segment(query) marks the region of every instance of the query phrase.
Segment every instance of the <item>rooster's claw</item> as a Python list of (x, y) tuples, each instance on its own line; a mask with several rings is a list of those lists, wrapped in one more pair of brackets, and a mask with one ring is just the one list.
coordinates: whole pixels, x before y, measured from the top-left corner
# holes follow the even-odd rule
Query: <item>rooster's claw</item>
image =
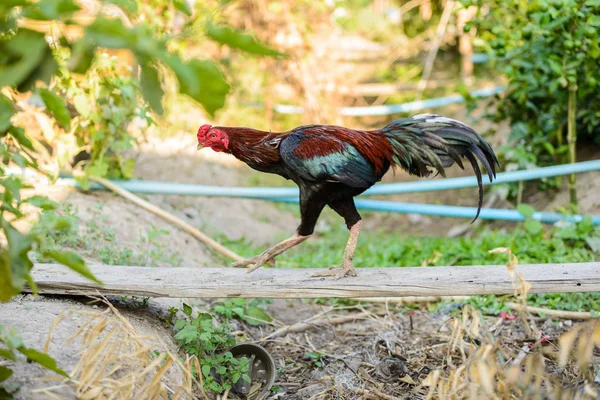
[(257, 256), (238, 261), (232, 264), (231, 263), (231, 267), (248, 267), (246, 273), (250, 273), (264, 265), (267, 264), (271, 267), (275, 267), (275, 260), (268, 258), (268, 255), (259, 255)]

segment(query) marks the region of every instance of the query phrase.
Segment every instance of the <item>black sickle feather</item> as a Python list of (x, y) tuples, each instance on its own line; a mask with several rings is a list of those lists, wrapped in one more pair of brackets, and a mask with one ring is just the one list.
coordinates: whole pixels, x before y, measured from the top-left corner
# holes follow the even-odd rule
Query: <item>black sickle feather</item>
[(483, 165), (491, 182), (496, 176), (496, 167), (499, 163), (493, 150), (487, 142), (471, 128), (457, 121), (432, 114), (427, 114), (395, 121), (388, 125), (384, 130), (395, 151), (407, 149), (411, 159), (399, 165), (413, 174), (420, 176), (427, 176), (427, 167), (434, 167), (440, 175), (445, 176), (444, 168), (456, 163), (463, 169), (461, 158), (465, 157), (472, 165), (478, 184), (479, 192), (477, 213), (473, 222), (479, 217), (483, 202), (483, 193), (482, 172), (478, 160)]
[(476, 215), (471, 222), (471, 224), (477, 219), (480, 213), (483, 203), (483, 193), (482, 174), (476, 159), (473, 153), (467, 151), (464, 155), (469, 161), (471, 164), (475, 173), (477, 179), (479, 192), (478, 206)]

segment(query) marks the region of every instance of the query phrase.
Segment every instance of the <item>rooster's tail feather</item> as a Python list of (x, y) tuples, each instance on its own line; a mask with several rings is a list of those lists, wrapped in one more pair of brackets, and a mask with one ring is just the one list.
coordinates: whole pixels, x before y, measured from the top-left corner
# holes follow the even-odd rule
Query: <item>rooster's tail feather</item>
[(494, 151), (486, 141), (470, 127), (458, 121), (433, 114), (421, 114), (410, 118), (400, 119), (393, 122), (381, 130), (390, 142), (393, 150), (392, 162), (413, 174), (419, 176), (429, 176), (431, 167), (435, 168), (445, 178), (445, 169), (456, 163), (463, 169), (462, 157), (466, 158), (472, 166), (478, 182), (479, 192), (479, 199), (477, 213), (474, 220), (479, 216), (483, 201), (483, 195), (482, 174), (477, 161), (481, 162), (485, 168), (491, 183), (496, 174), (496, 167), (499, 163)]

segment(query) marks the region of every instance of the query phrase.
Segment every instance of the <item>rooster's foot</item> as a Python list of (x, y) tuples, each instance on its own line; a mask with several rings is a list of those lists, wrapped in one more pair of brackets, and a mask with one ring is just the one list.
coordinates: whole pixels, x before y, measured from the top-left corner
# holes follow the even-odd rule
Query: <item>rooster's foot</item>
[(328, 271), (322, 272), (317, 272), (311, 275), (313, 277), (326, 277), (333, 276), (337, 280), (338, 280), (346, 276), (350, 276), (357, 277), (356, 271), (350, 261), (347, 261), (342, 263), (340, 266), (332, 265)]
[(245, 273), (250, 273), (264, 265), (267, 264), (272, 267), (276, 266), (275, 265), (275, 261), (270, 254), (260, 254), (260, 255), (242, 260), (231, 264), (231, 267), (247, 267), (248, 269)]

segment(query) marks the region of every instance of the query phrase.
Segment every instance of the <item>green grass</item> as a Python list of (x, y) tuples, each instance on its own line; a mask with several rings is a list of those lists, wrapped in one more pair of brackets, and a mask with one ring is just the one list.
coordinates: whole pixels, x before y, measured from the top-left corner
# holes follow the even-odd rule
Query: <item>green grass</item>
[[(96, 259), (107, 265), (125, 265), (134, 266), (138, 265), (157, 266), (161, 263), (166, 263), (174, 267), (182, 265), (183, 258), (176, 252), (169, 250), (165, 237), (169, 235), (169, 231), (158, 228), (152, 225), (148, 231), (140, 234), (137, 242), (132, 248), (119, 246), (115, 228), (108, 226), (107, 217), (104, 213), (103, 204), (99, 203), (93, 209), (94, 217), (87, 225), (83, 225), (77, 209), (69, 204), (64, 204), (58, 211), (48, 210), (42, 212), (39, 219), (32, 229), (32, 233), (43, 235), (48, 250), (59, 250), (70, 249), (87, 258)], [(63, 229), (58, 230), (54, 228), (58, 220), (66, 220)], [(36, 259), (41, 262), (49, 261), (36, 254)]]
[[(560, 228), (548, 226), (541, 228), (535, 223), (526, 222), (509, 231), (492, 230), (485, 227), (478, 230), (471, 238), (427, 237), (403, 236), (382, 231), (364, 230), (361, 234), (354, 261), (355, 266), (363, 268), (420, 266), (424, 260), (435, 258), (436, 252), (440, 254), (435, 263), (429, 263), (430, 267), (456, 265), (501, 265), (507, 262), (506, 254), (489, 254), (490, 250), (500, 247), (509, 247), (517, 256), (521, 264), (534, 263), (588, 262), (596, 260), (600, 258), (588, 245), (589, 238), (600, 236), (600, 230), (593, 227), (590, 220), (585, 220), (580, 224)], [(344, 224), (335, 223), (328, 231), (319, 233), (298, 247), (287, 252), (277, 258), (277, 268), (325, 268), (340, 262), (348, 234)], [(600, 312), (600, 293), (566, 293), (558, 294), (529, 295), (531, 305), (566, 310), (580, 310)], [(486, 313), (495, 314), (506, 309), (503, 300), (511, 301), (511, 296), (473, 296), (472, 303)], [(244, 239), (235, 241), (226, 241), (226, 246), (244, 256), (253, 256), (264, 249), (250, 245)]]

